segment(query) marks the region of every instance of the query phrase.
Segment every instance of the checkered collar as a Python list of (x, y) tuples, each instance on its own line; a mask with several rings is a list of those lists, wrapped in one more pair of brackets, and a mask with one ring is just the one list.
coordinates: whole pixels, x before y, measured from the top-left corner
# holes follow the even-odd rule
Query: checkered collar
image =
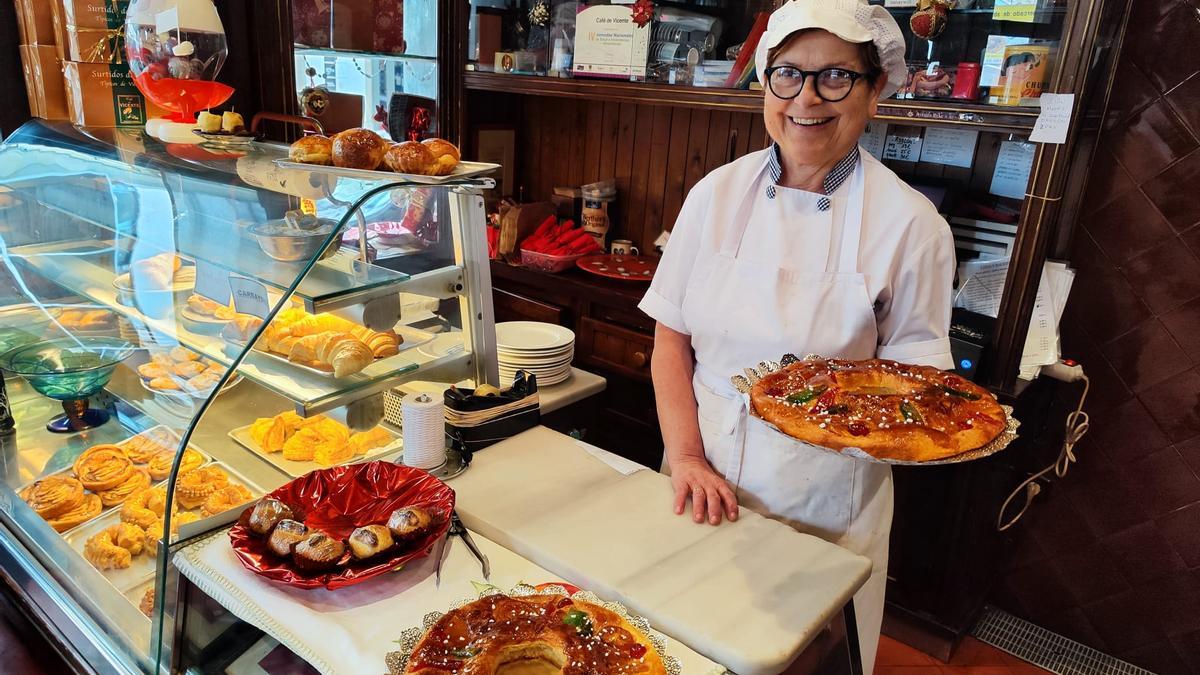
[[(827, 211), (832, 207), (828, 195), (831, 195), (844, 184), (854, 170), (859, 160), (859, 151), (857, 144), (849, 153), (838, 162), (824, 179), (823, 184), (824, 196), (818, 201), (818, 210)], [(782, 163), (778, 144), (773, 144), (769, 157), (769, 169), (771, 180), (766, 190), (767, 197), (771, 200), (775, 198), (779, 181), (782, 176)]]

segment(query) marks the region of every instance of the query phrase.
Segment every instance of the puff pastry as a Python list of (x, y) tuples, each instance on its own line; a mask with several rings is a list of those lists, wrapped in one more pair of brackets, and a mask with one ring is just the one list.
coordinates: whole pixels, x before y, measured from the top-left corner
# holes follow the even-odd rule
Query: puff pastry
[(86, 489), (97, 491), (109, 490), (124, 482), (134, 471), (133, 463), (119, 446), (106, 444), (92, 447), (79, 456), (74, 464), (73, 469), (76, 476)]
[[(164, 515), (166, 507), (166, 489), (162, 486), (139, 491), (126, 500), (120, 512), (120, 518), (122, 522), (131, 523), (143, 528), (148, 528)], [(173, 506), (173, 510), (177, 510), (177, 506)]]
[(53, 475), (36, 481), (21, 491), (20, 496), (38, 515), (47, 520), (57, 517), (70, 511), (81, 504), (84, 498), (84, 489), (82, 483), (75, 478), (59, 475)]
[(104, 507), (112, 507), (123, 503), (134, 494), (149, 487), (151, 482), (149, 474), (145, 469), (135, 469), (125, 481), (108, 490), (101, 491), (97, 493)]
[(181, 508), (190, 509), (196, 508), (204, 504), (208, 497), (219, 489), (226, 487), (229, 483), (228, 475), (218, 467), (210, 465), (198, 468), (180, 476), (177, 480), (175, 488), (176, 497)]
[[(170, 450), (154, 456), (147, 465), (152, 480), (165, 480), (170, 474), (172, 465), (176, 454)], [(200, 467), (204, 462), (204, 457), (194, 450), (186, 448), (180, 462), (178, 474), (181, 476)]]
[(52, 528), (59, 532), (64, 532), (101, 514), (103, 506), (99, 496), (86, 492), (78, 505), (54, 518), (46, 519)]
[(249, 502), (253, 498), (251, 492), (243, 485), (231, 484), (218, 489), (207, 497), (201, 509), (202, 516), (207, 517), (221, 513)]
[[(183, 512), (173, 513), (171, 517), (171, 534), (178, 534), (178, 531), (181, 526), (199, 520), (200, 515), (190, 512), (185, 511)], [(163, 538), (163, 533), (164, 525), (162, 519), (159, 519), (146, 528), (146, 535), (148, 540), (153, 541), (161, 541)]]
[(136, 464), (146, 464), (155, 456), (161, 453), (172, 451), (172, 446), (166, 444), (160, 439), (148, 435), (134, 436), (120, 445), (130, 459)]

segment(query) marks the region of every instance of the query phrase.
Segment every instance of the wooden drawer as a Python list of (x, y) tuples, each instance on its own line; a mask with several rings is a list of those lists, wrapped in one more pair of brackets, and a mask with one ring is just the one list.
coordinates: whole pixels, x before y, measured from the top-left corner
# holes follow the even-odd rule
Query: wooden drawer
[(549, 323), (557, 325), (570, 325), (564, 322), (568, 319), (566, 310), (558, 306), (543, 302), (501, 289), (493, 289), (493, 295), (495, 319), (497, 323), (512, 321), (533, 321)]
[(642, 381), (651, 381), (650, 362), (653, 349), (653, 337), (647, 335), (585, 317), (580, 322), (580, 329), (577, 341), (577, 356), (584, 361)]

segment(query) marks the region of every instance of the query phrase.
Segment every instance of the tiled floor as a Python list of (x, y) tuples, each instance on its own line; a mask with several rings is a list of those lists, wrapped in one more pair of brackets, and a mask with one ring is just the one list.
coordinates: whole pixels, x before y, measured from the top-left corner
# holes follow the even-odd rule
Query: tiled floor
[(969, 637), (964, 640), (950, 663), (943, 663), (909, 646), (885, 636), (881, 638), (875, 671), (875, 675), (922, 675), (926, 673), (933, 675), (1044, 675), (1048, 672), (977, 640)]

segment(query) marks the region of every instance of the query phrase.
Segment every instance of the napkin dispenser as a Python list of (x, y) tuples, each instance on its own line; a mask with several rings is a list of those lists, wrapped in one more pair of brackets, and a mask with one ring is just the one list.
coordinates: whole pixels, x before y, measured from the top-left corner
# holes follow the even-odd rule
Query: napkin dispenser
[(444, 392), (446, 432), (452, 446), (462, 454), (464, 463), (469, 463), (473, 453), (500, 441), (533, 428), (540, 423), (540, 401), (537, 387), (536, 376), (519, 370), (510, 389), (486, 395), (475, 394), (479, 389), (461, 389), (453, 387)]

